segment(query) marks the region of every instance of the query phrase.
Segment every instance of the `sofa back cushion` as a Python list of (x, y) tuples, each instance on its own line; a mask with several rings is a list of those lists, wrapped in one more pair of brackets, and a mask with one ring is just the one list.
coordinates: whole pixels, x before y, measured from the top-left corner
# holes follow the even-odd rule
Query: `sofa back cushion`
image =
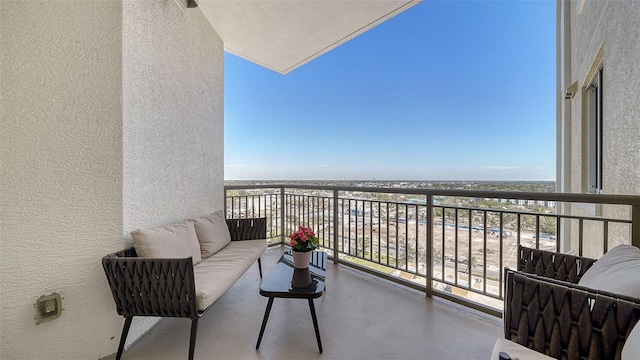
[(197, 239), (200, 244), (200, 249), (202, 258), (206, 258), (216, 253), (230, 243), (231, 238), (227, 224), (222, 209), (209, 215), (189, 220), (195, 225), (195, 231), (197, 235)]
[(578, 285), (622, 295), (638, 298), (640, 298), (640, 249), (631, 245), (619, 245), (605, 253), (592, 267), (588, 269), (579, 282)]
[(164, 258), (186, 258), (191, 256), (194, 265), (201, 261), (200, 245), (198, 241), (193, 223), (189, 221), (184, 221), (179, 223), (147, 229), (139, 229), (131, 232), (137, 255), (141, 257)]

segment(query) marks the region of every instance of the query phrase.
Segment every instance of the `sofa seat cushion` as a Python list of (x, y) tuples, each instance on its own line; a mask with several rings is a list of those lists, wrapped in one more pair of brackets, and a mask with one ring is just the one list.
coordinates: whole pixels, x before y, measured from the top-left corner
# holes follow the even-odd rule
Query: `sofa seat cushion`
[(640, 249), (631, 245), (619, 245), (610, 250), (595, 262), (593, 266), (586, 271), (577, 285), (586, 287), (616, 294), (620, 294), (636, 298), (640, 298), (640, 261)]
[(542, 360), (549, 360), (553, 358), (541, 353), (535, 351), (512, 341), (503, 338), (499, 338), (494, 345), (493, 351), (491, 356), (491, 360), (499, 360), (499, 352), (505, 352), (513, 359)]
[(640, 322), (638, 322), (633, 328), (626, 340), (622, 350), (621, 356), (621, 360), (636, 360), (640, 359)]
[(211, 256), (230, 243), (231, 238), (227, 224), (222, 209), (211, 214), (193, 219), (189, 219), (194, 224), (201, 251), (201, 255), (203, 259)]
[(190, 221), (183, 221), (179, 223), (147, 229), (140, 229), (132, 231), (131, 234), (137, 255), (141, 257), (160, 258), (186, 258), (191, 257), (194, 265), (201, 261), (201, 253), (194, 226)]
[(223, 248), (211, 256), (202, 260), (198, 265), (194, 267), (194, 276), (197, 305), (199, 311), (204, 311), (226, 292), (251, 266), (267, 250), (267, 242), (264, 240), (255, 240), (233, 241)]

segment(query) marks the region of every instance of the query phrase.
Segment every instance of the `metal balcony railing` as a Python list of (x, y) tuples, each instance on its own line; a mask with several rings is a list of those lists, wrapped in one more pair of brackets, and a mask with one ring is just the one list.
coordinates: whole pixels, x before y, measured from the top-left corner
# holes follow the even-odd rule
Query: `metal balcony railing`
[(299, 185), (273, 186), (242, 186), (225, 186), (225, 209), (228, 218), (267, 217), (269, 245), (287, 244), (286, 236), (302, 225), (311, 227), (320, 239), (320, 246), (327, 250), (335, 263), (344, 264), (425, 292), (427, 296), (436, 295), (499, 316), (502, 308), (503, 292), (503, 267), (516, 268), (516, 247), (521, 244), (532, 248), (568, 252), (597, 257), (616, 245), (627, 242), (640, 247), (640, 196), (484, 191), (316, 186)]

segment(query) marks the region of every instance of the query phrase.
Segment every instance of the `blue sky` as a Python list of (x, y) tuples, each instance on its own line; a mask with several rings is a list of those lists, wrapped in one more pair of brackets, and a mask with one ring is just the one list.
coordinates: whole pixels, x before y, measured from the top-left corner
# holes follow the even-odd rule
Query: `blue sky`
[(555, 1), (426, 1), (416, 6), (286, 75), (282, 75), (225, 52), (225, 180), (555, 180)]

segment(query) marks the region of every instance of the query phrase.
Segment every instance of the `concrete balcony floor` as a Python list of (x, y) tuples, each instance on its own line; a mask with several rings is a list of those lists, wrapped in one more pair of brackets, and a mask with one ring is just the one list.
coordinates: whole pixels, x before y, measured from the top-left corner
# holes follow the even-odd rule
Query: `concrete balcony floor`
[[(298, 299), (275, 299), (260, 349), (256, 351), (255, 346), (267, 302), (258, 292), (260, 283), (257, 264), (251, 267), (239, 281), (200, 319), (195, 352), (195, 359), (489, 359), (494, 342), (502, 335), (501, 320), (437, 298), (429, 299), (424, 294), (346, 267), (329, 263), (327, 271), (327, 292), (315, 302), (324, 353), (319, 354), (307, 301)], [(166, 318), (123, 353), (123, 359), (188, 359), (190, 320)], [(268, 249), (262, 260), (265, 277), (284, 250), (283, 246)]]

